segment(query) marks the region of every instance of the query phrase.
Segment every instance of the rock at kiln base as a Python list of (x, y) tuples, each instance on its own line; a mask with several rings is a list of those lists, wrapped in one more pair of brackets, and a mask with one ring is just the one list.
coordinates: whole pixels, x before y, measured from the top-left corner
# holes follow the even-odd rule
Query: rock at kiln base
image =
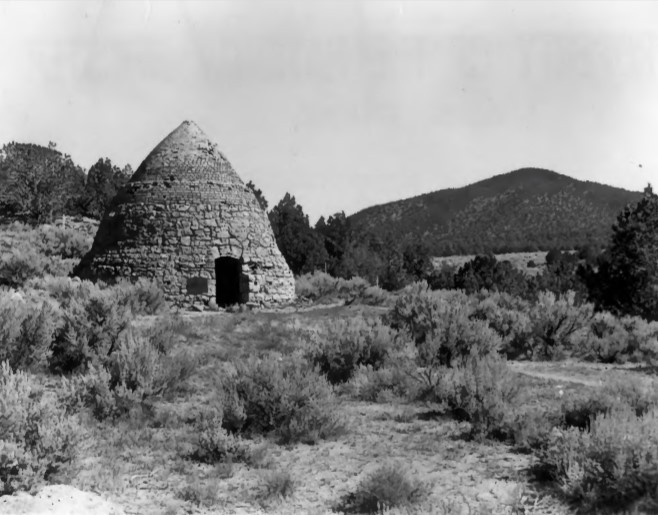
[(96, 494), (81, 491), (66, 485), (51, 485), (43, 488), (37, 495), (33, 496), (23, 492), (10, 496), (0, 496), (0, 512), (4, 515), (86, 515), (90, 514), (99, 515), (125, 515), (124, 509), (104, 499)]
[(74, 274), (82, 278), (110, 281), (122, 277), (132, 280), (143, 277), (158, 280), (167, 299), (175, 305), (186, 308), (213, 303), (224, 306), (240, 303), (267, 305), (285, 303), (294, 299), (294, 278), (278, 248), (266, 213), (261, 209), (254, 194), (240, 179), (229, 162), (194, 122), (186, 121), (164, 139), (145, 159), (130, 180), (112, 201), (101, 222), (91, 250), (75, 269)]

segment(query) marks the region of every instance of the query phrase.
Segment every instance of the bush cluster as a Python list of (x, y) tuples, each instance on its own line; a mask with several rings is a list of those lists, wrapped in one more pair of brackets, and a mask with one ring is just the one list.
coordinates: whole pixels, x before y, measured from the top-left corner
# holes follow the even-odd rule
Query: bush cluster
[(588, 509), (628, 509), (632, 507), (655, 510), (658, 503), (658, 428), (656, 422), (658, 411), (654, 408), (639, 416), (631, 406), (620, 404), (592, 418), (589, 429), (584, 431), (578, 428), (554, 429), (545, 447), (538, 452), (541, 470), (558, 483), (567, 497)]
[(342, 422), (335, 412), (336, 407), (333, 389), (330, 383), (299, 354), (285, 359), (273, 352), (260, 357), (254, 356), (236, 363), (234, 373), (226, 375), (222, 382), (221, 419), (222, 427), (227, 431), (246, 436), (273, 434), (282, 443), (299, 442), (313, 444), (322, 439), (330, 438), (341, 433), (343, 428)]
[(593, 314), (593, 307), (588, 304), (576, 305), (574, 291), (566, 294), (557, 296), (551, 292), (541, 292), (538, 296), (537, 302), (533, 304), (529, 312), (531, 332), (529, 342), (529, 350), (533, 358), (542, 359), (560, 358), (573, 347), (574, 339), (580, 331), (586, 328)]
[(416, 362), (424, 370), (424, 378), (428, 387), (434, 387), (439, 376), (435, 373), (443, 367), (452, 367), (462, 365), (470, 356), (482, 356), (498, 352), (502, 344), (502, 339), (489, 325), (487, 321), (473, 317), (474, 309), (472, 299), (460, 292), (439, 293), (430, 291), (426, 283), (420, 282), (407, 288), (399, 297), (388, 317), (388, 322), (415, 343), (417, 351)]
[(396, 399), (414, 399), (420, 397), (422, 388), (417, 382), (412, 360), (408, 354), (399, 353), (397, 357), (391, 358), (384, 367), (375, 370), (370, 366), (360, 366), (346, 385), (345, 390), (355, 398), (365, 401), (386, 403)]
[(639, 317), (626, 316), (619, 318), (607, 312), (599, 312), (594, 315), (589, 325), (589, 329), (579, 342), (578, 352), (581, 357), (603, 363), (619, 363), (644, 361), (651, 366), (656, 366), (658, 355), (658, 322), (649, 322)]
[(61, 312), (56, 306), (46, 301), (40, 301), (32, 296), (27, 296), (11, 290), (0, 290), (0, 361), (7, 362), (12, 369), (32, 370), (45, 368), (49, 363), (52, 355), (51, 346), (55, 336), (61, 326)]
[(223, 409), (202, 414), (200, 420), (196, 423), (195, 430), (197, 437), (196, 447), (193, 454), (193, 458), (198, 461), (211, 464), (220, 463), (230, 463), (246, 461), (251, 449), (249, 443), (236, 433), (228, 431), (224, 426), (225, 425)]
[[(76, 411), (84, 407), (90, 408), (94, 416), (99, 420), (118, 417), (130, 411), (133, 407), (140, 406), (154, 398), (168, 395), (178, 391), (192, 374), (196, 367), (196, 359), (186, 351), (172, 351), (172, 345), (163, 345), (162, 340), (158, 338), (159, 331), (138, 331), (131, 329), (121, 333), (118, 337), (115, 349), (102, 359), (93, 359), (82, 373), (75, 374), (65, 380), (66, 404), (71, 411)], [(170, 325), (168, 330), (174, 330)]]
[(21, 287), (30, 279), (41, 277), (48, 274), (55, 276), (67, 276), (72, 270), (76, 262), (90, 249), (93, 238), (88, 234), (77, 229), (60, 227), (52, 225), (44, 225), (34, 228), (16, 221), (3, 229), (3, 234), (10, 242), (7, 252), (0, 254), (0, 284), (14, 288)]
[(367, 475), (361, 480), (356, 489), (342, 498), (336, 510), (345, 513), (374, 514), (383, 513), (393, 508), (408, 508), (421, 502), (428, 495), (429, 489), (427, 484), (409, 473), (397, 463), (391, 462), (380, 466)]
[(70, 463), (76, 456), (76, 448), (83, 434), (76, 417), (68, 415), (55, 400), (47, 397), (26, 372), (14, 371), (5, 360), (0, 367), (0, 446), (0, 495), (8, 495), (19, 490), (30, 491), (48, 479)]
[(501, 351), (509, 358), (527, 357), (533, 353), (528, 345), (531, 323), (529, 312), (531, 303), (518, 297), (506, 293), (481, 291), (475, 297), (477, 301), (471, 317), (486, 321), (489, 325), (500, 337), (502, 341)]
[(340, 384), (348, 381), (359, 366), (367, 366), (377, 370), (383, 366), (393, 345), (395, 334), (393, 330), (378, 318), (353, 317), (339, 320), (334, 320), (320, 331), (313, 334), (313, 340), (309, 352), (311, 361), (332, 384)]
[(295, 284), (296, 296), (317, 302), (342, 300), (350, 303), (355, 302), (368, 305), (384, 305), (390, 297), (386, 291), (376, 286), (371, 286), (368, 281), (359, 277), (348, 279), (334, 277), (324, 272), (316, 271), (296, 277)]
[(493, 353), (485, 356), (472, 355), (462, 364), (450, 369), (446, 369), (440, 377), (436, 389), (437, 398), (446, 402), (454, 415), (459, 419), (471, 422), (471, 435), (482, 438), (487, 437), (507, 438), (506, 429), (510, 417), (514, 410), (514, 404), (519, 394), (518, 384), (507, 364), (505, 358), (497, 354)]
[[(643, 361), (652, 366), (658, 362), (658, 323), (646, 321), (638, 317), (617, 318), (605, 312), (595, 313), (591, 303), (578, 303), (574, 292), (557, 295), (551, 292), (540, 292), (535, 301), (528, 301), (506, 293), (481, 291), (471, 296), (458, 291), (431, 291), (426, 282), (411, 284), (401, 292), (387, 317), (388, 324), (410, 337), (424, 354), (426, 365), (430, 362), (429, 357), (438, 357), (439, 365), (447, 365), (449, 360), (457, 356), (463, 357), (472, 351), (482, 354), (496, 348), (510, 359), (556, 360), (569, 356), (579, 356), (605, 363), (633, 361)], [(493, 335), (486, 330), (485, 325), (493, 331)]]
[(139, 281), (135, 284), (123, 282), (110, 286), (65, 278), (46, 277), (29, 281), (26, 290), (21, 293), (11, 290), (0, 290), (0, 356), (12, 369), (33, 370), (48, 368), (55, 373), (72, 374), (66, 383), (68, 410), (76, 410), (84, 406), (89, 406), (98, 419), (117, 416), (128, 411), (130, 407), (147, 399), (175, 391), (193, 371), (195, 362), (187, 352), (173, 352), (177, 321), (158, 319), (152, 327), (134, 328), (132, 323), (136, 314), (152, 314), (162, 312), (165, 306), (162, 293), (154, 284), (147, 281)]

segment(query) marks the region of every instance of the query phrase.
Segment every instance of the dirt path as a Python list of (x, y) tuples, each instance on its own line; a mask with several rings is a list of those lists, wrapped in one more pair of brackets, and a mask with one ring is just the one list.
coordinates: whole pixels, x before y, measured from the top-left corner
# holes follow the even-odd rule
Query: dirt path
[(642, 365), (631, 363), (622, 365), (612, 364), (588, 363), (571, 360), (557, 362), (509, 362), (510, 367), (517, 372), (529, 376), (561, 383), (579, 384), (590, 387), (600, 387), (607, 381), (613, 379), (627, 379), (633, 377), (655, 384), (656, 380), (642, 372)]
[(534, 368), (528, 367), (526, 363), (510, 362), (510, 368), (516, 372), (529, 376), (561, 383), (566, 382), (580, 384), (587, 386), (596, 387), (601, 386), (601, 379), (593, 379), (584, 377), (577, 374), (549, 370), (547, 371), (538, 370)]

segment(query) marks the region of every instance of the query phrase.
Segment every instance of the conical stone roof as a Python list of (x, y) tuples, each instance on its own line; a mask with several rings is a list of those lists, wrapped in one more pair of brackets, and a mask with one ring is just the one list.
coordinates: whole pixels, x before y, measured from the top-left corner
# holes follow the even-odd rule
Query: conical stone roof
[(128, 182), (113, 200), (103, 218), (91, 249), (74, 271), (79, 277), (109, 281), (120, 276), (134, 280), (141, 277), (153, 278), (160, 282), (168, 299), (180, 307), (207, 306), (225, 298), (223, 292), (233, 284), (234, 277), (224, 277), (234, 262), (239, 269), (239, 300), (256, 306), (290, 301), (294, 298), (294, 279), (277, 246), (266, 214), (260, 207), (253, 193), (242, 181), (226, 158), (194, 122), (186, 121), (160, 142), (149, 154)]
[(211, 181), (229, 184), (242, 184), (241, 180), (235, 172), (231, 165), (217, 147), (193, 121), (185, 121), (157, 145), (146, 158), (130, 181), (143, 182), (165, 180)]

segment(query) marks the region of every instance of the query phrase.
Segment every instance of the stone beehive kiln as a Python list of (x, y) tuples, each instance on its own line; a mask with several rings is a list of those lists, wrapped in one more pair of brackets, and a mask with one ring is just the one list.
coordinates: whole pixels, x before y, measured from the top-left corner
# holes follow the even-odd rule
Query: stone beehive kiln
[(73, 273), (82, 278), (109, 280), (120, 277), (135, 279), (143, 277), (155, 279), (160, 283), (168, 300), (181, 307), (196, 307), (242, 303), (253, 305), (267, 305), (289, 301), (294, 298), (294, 278), (278, 248), (266, 213), (261, 209), (252, 191), (243, 183), (228, 161), (195, 123), (186, 121), (164, 139), (146, 158), (126, 185), (113, 200), (100, 225), (91, 249)]

